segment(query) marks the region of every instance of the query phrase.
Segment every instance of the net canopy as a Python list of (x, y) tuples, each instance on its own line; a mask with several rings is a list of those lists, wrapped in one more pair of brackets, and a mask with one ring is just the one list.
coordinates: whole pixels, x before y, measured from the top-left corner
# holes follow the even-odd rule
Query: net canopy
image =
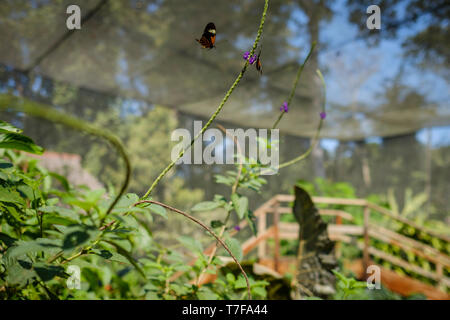
[[(0, 64), (31, 74), (38, 74), (56, 81), (110, 95), (134, 99), (173, 108), (182, 112), (205, 118), (212, 114), (242, 68), (244, 51), (250, 50), (257, 32), (265, 1), (186, 1), (164, 0), (144, 1), (122, 0), (115, 1), (97, 0), (33, 0), (0, 1)], [(315, 72), (319, 65), (326, 77), (328, 106), (327, 120), (320, 137), (344, 140), (359, 140), (372, 136), (393, 136), (413, 132), (424, 127), (449, 125), (448, 82), (441, 79), (437, 86), (435, 76), (427, 76), (419, 71), (414, 71), (400, 62), (399, 53), (374, 44), (366, 44), (356, 37), (354, 28), (340, 26), (339, 19), (332, 20), (330, 14), (338, 18), (346, 11), (345, 5), (333, 7), (333, 13), (326, 11), (315, 15), (308, 11), (307, 1), (271, 1), (261, 43), (262, 77), (252, 65), (220, 114), (220, 120), (247, 127), (271, 127), (279, 113), (281, 104), (287, 100), (298, 69), (309, 50), (311, 39), (319, 37), (320, 43), (307, 64), (289, 108), (289, 113), (279, 125), (283, 132), (304, 137), (314, 136), (324, 93)], [(202, 49), (195, 39), (200, 38), (206, 23), (214, 21), (217, 29), (216, 49)], [(82, 26), (80, 30), (70, 30), (66, 27), (67, 7), (74, 4), (81, 8)], [(395, 76), (391, 72), (395, 65), (399, 71)], [(427, 89), (440, 92), (428, 96)], [(314, 26), (324, 31), (319, 36)], [(406, 84), (400, 78), (407, 79)]]

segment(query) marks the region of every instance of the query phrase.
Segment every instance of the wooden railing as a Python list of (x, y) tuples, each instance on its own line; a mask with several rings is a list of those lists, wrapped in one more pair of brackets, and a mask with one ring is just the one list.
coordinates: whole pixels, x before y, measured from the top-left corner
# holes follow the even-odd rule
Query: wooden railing
[[(420, 242), (397, 233), (372, 221), (371, 217), (375, 212), (412, 227), (420, 231), (450, 243), (450, 238), (418, 225), (402, 217), (397, 216), (388, 210), (363, 199), (352, 199), (313, 197), (313, 202), (317, 204), (338, 205), (362, 207), (364, 222), (362, 226), (351, 224), (344, 224), (344, 221), (353, 221), (354, 217), (350, 213), (343, 210), (324, 208), (318, 209), (321, 215), (334, 217), (334, 223), (328, 224), (328, 231), (330, 239), (337, 242), (336, 253), (340, 256), (340, 242), (350, 243), (355, 238), (364, 240), (356, 245), (363, 251), (363, 271), (371, 264), (370, 256), (378, 258), (427, 278), (434, 280), (442, 290), (450, 287), (450, 279), (444, 275), (444, 268), (450, 268), (450, 257), (440, 252), (436, 249)], [(273, 264), (275, 271), (280, 272), (280, 240), (287, 239), (293, 240), (298, 239), (298, 223), (279, 222), (282, 214), (292, 214), (292, 208), (288, 205), (294, 200), (294, 196), (288, 195), (277, 195), (258, 209), (255, 213), (258, 219), (258, 229), (257, 236), (249, 238), (243, 245), (244, 255), (257, 246), (257, 254), (260, 261), (264, 260), (273, 259)], [(388, 243), (419, 256), (435, 265), (435, 270), (426, 270), (405, 260), (370, 246), (370, 238)], [(268, 256), (267, 247), (268, 239), (273, 239), (274, 245), (272, 254)], [(272, 216), (272, 224), (268, 226), (268, 216)], [(244, 222), (241, 227), (245, 226)]]
[[(370, 264), (370, 256), (379, 258), (437, 282), (440, 290), (444, 292), (450, 287), (450, 279), (444, 275), (444, 268), (450, 268), (450, 257), (429, 246), (410, 238), (404, 236), (373, 222), (370, 218), (375, 212), (394, 220), (398, 221), (446, 242), (450, 242), (450, 237), (436, 233), (409, 220), (394, 214), (387, 209), (383, 208), (364, 199), (351, 199), (320, 197), (312, 197), (314, 204), (325, 204), (331, 206), (341, 205), (358, 207), (362, 208), (364, 220), (363, 225), (345, 224), (345, 221), (351, 222), (355, 220), (352, 214), (341, 209), (323, 208), (318, 209), (321, 215), (334, 217), (334, 223), (328, 223), (328, 233), (331, 240), (336, 241), (336, 255), (340, 255), (341, 242), (351, 243), (362, 238), (363, 242), (356, 242), (356, 246), (363, 252), (362, 264), (365, 271)], [(242, 245), (243, 254), (246, 255), (256, 248), (259, 261), (269, 261), (276, 272), (283, 273), (280, 269), (280, 262), (283, 258), (280, 254), (280, 241), (284, 239), (291, 240), (298, 240), (299, 228), (297, 223), (280, 222), (280, 217), (284, 214), (292, 214), (292, 208), (290, 204), (295, 200), (293, 195), (276, 195), (257, 209), (254, 214), (257, 218), (257, 235), (249, 238)], [(391, 244), (425, 259), (435, 265), (435, 270), (426, 270), (405, 260), (370, 246), (370, 238)], [(199, 284), (207, 283), (216, 276), (206, 275), (199, 280)], [(271, 238), (274, 243), (273, 253), (268, 255), (267, 243)], [(210, 254), (214, 249), (217, 243), (212, 243), (203, 253)], [(247, 227), (248, 223), (244, 220), (239, 224), (240, 229)], [(180, 276), (183, 272), (178, 272), (171, 277), (172, 281)], [(272, 216), (272, 225), (268, 224), (268, 216)], [(234, 236), (237, 231), (231, 230), (229, 235)], [(225, 257), (221, 257), (223, 261), (232, 261)], [(194, 258), (190, 264), (196, 263)], [(292, 256), (291, 261), (296, 261)], [(438, 295), (439, 299), (443, 295)]]

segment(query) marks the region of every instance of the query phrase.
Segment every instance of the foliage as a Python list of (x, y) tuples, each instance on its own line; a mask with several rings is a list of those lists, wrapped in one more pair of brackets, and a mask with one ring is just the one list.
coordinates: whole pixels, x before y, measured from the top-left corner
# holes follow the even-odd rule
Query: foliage
[(333, 298), (337, 300), (425, 300), (426, 296), (419, 294), (413, 294), (405, 298), (395, 293), (388, 290), (382, 284), (380, 289), (369, 289), (366, 282), (362, 281), (358, 281), (351, 276), (346, 276), (334, 269), (333, 272), (336, 276), (338, 280), (336, 288), (336, 293)]
[[(288, 276), (283, 277), (275, 276), (264, 272), (264, 270), (258, 271), (258, 264), (252, 260), (242, 261), (242, 266), (250, 277), (266, 285), (265, 287), (261, 286), (257, 290), (261, 292), (261, 293), (266, 292), (265, 297), (270, 300), (287, 300), (291, 299), (291, 295), (292, 289), (291, 280)], [(228, 274), (232, 274), (235, 278), (240, 276), (240, 271), (235, 264), (228, 264), (220, 269), (220, 274), (229, 277)], [(253, 290), (251, 294), (254, 294)]]
[[(0, 168), (0, 259), (0, 297), (4, 299), (99, 299), (150, 298), (173, 299), (192, 298), (196, 299), (241, 297), (246, 286), (242, 286), (242, 279), (224, 280), (200, 288), (191, 282), (198, 276), (208, 264), (201, 245), (193, 239), (186, 237), (180, 238), (180, 242), (199, 258), (193, 266), (187, 265), (180, 252), (162, 247), (153, 240), (151, 224), (155, 216), (168, 217), (165, 209), (155, 205), (144, 207), (133, 207), (138, 199), (138, 195), (130, 193), (122, 197), (110, 215), (119, 222), (117, 228), (102, 228), (99, 224), (111, 201), (104, 190), (90, 190), (85, 187), (75, 188), (63, 177), (47, 171), (39, 166), (38, 161), (24, 156), (5, 145), (1, 150), (3, 159)], [(70, 278), (69, 266), (78, 266), (81, 270), (81, 290), (70, 290), (65, 282)], [(41, 151), (30, 139), (22, 135), (16, 128), (2, 123), (1, 130), (16, 130), (19, 141), (25, 141), (29, 150)], [(259, 298), (265, 298), (264, 287), (267, 283), (250, 279), (252, 293)], [(184, 271), (184, 275), (175, 281), (168, 280), (177, 271)], [(213, 259), (210, 265), (214, 266), (220, 263), (219, 259)]]
[(357, 296), (363, 296), (363, 289), (367, 288), (367, 283), (363, 281), (358, 281), (353, 278), (347, 278), (342, 274), (335, 270), (333, 270), (333, 274), (334, 273), (338, 280), (337, 287), (337, 291), (335, 295), (335, 299), (343, 300), (349, 298), (350, 295)]
[(418, 194), (413, 196), (413, 192), (411, 188), (407, 188), (405, 191), (405, 203), (404, 208), (400, 210), (397, 202), (394, 195), (393, 189), (388, 189), (387, 199), (388, 197), (389, 206), (392, 212), (397, 215), (401, 216), (405, 218), (412, 218), (419, 213), (419, 210), (424, 209), (423, 206), (428, 200), (428, 195), (424, 192)]
[[(121, 110), (117, 104), (110, 111), (98, 113), (94, 123), (100, 127), (111, 128), (115, 128), (115, 132), (124, 143), (130, 156), (130, 160), (133, 164), (133, 173), (129, 190), (136, 193), (141, 193), (145, 191), (143, 187), (163, 169), (164, 160), (170, 157), (170, 142), (167, 138), (176, 127), (177, 123), (176, 119), (173, 115), (173, 111), (167, 110), (157, 106), (141, 115), (134, 115), (120, 116)], [(111, 183), (114, 185), (121, 181), (121, 166), (119, 161), (112, 157), (110, 148), (106, 144), (94, 143), (86, 155), (84, 163), (85, 167), (102, 181)]]

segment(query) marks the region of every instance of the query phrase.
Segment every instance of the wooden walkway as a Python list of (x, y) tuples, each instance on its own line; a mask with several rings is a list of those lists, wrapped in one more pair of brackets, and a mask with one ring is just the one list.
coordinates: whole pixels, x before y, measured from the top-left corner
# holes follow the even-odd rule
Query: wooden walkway
[[(362, 259), (345, 262), (346, 267), (351, 270), (362, 280), (367, 276), (364, 271), (369, 265), (374, 264), (371, 259), (375, 257), (415, 273), (436, 282), (435, 287), (415, 279), (401, 275), (385, 268), (381, 267), (381, 281), (384, 286), (393, 291), (405, 296), (415, 293), (422, 293), (429, 299), (450, 299), (450, 295), (446, 293), (450, 287), (450, 278), (445, 276), (444, 269), (450, 270), (450, 257), (432, 247), (393, 231), (371, 219), (375, 214), (383, 216), (391, 220), (400, 222), (449, 243), (450, 237), (436, 233), (402, 217), (397, 216), (388, 210), (364, 199), (352, 199), (317, 197), (313, 197), (313, 202), (317, 205), (321, 204), (318, 212), (323, 216), (332, 216), (332, 222), (327, 226), (330, 239), (336, 242), (336, 255), (340, 257), (342, 243), (353, 244), (362, 251)], [(292, 215), (292, 209), (290, 203), (294, 201), (294, 195), (276, 195), (256, 210), (254, 214), (257, 218), (257, 235), (250, 238), (241, 245), (245, 256), (256, 249), (259, 264), (268, 267), (274, 272), (281, 275), (287, 272), (293, 272), (295, 256), (281, 256), (280, 251), (280, 241), (284, 239), (297, 241), (299, 232), (297, 223), (289, 223), (280, 221), (281, 216), (287, 214)], [(421, 257), (435, 267), (431, 270), (426, 270), (403, 259), (380, 250), (370, 245), (370, 238), (392, 245)], [(364, 222), (362, 226), (348, 223), (354, 221), (354, 216), (347, 211), (329, 208), (337, 205), (348, 207), (359, 207), (363, 214)], [(206, 283), (214, 279), (215, 275), (205, 275), (199, 283)], [(216, 244), (214, 243), (204, 251), (206, 255), (213, 251)], [(243, 221), (240, 225), (241, 229), (247, 227), (247, 222)], [(269, 239), (272, 245), (268, 245)], [(230, 233), (235, 234), (236, 230)]]
[[(450, 286), (450, 279), (444, 275), (444, 269), (450, 269), (450, 257), (438, 251), (437, 249), (395, 232), (377, 223), (371, 218), (374, 214), (378, 214), (411, 227), (450, 243), (450, 237), (438, 234), (433, 231), (417, 225), (411, 221), (395, 215), (388, 210), (363, 199), (352, 199), (313, 197), (313, 201), (316, 205), (325, 204), (327, 208), (320, 208), (319, 213), (324, 216), (332, 216), (333, 223), (328, 224), (328, 231), (330, 239), (336, 242), (336, 256), (341, 256), (341, 243), (354, 243), (362, 252), (363, 259), (346, 263), (347, 267), (353, 271), (360, 279), (364, 279), (366, 275), (363, 271), (372, 263), (371, 258), (376, 257), (429, 279), (434, 280), (438, 285), (432, 286), (411, 278), (399, 275), (395, 272), (381, 267), (381, 280), (384, 285), (391, 290), (405, 296), (414, 293), (423, 293), (430, 299), (450, 299), (450, 295), (445, 292)], [(280, 217), (284, 214), (292, 214), (292, 208), (288, 205), (295, 200), (293, 195), (277, 195), (261, 206), (255, 213), (258, 219), (258, 235), (249, 239), (242, 245), (244, 254), (248, 254), (253, 248), (257, 248), (258, 262), (281, 274), (293, 271), (295, 257), (284, 257), (280, 255), (280, 241), (284, 239), (293, 240), (298, 239), (298, 224), (281, 222)], [(405, 260), (380, 250), (370, 245), (370, 238), (390, 244), (421, 257), (436, 267), (432, 270), (426, 270)], [(364, 225), (360, 226), (348, 223), (354, 220), (353, 215), (346, 211), (328, 208), (335, 205), (360, 207), (364, 216)], [(269, 239), (273, 239), (273, 245), (269, 254), (267, 243)]]

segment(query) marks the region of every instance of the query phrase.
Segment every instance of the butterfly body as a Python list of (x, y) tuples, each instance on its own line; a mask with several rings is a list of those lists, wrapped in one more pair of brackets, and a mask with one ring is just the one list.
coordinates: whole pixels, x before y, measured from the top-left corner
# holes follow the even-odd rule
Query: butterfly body
[(258, 72), (259, 71), (262, 75), (262, 64), (260, 60), (261, 50), (262, 49), (260, 49), (258, 54), (255, 66)]
[(215, 47), (216, 28), (214, 24), (215, 23), (209, 22), (206, 26), (203, 33), (201, 38), (200, 39), (196, 39), (197, 43), (198, 41), (202, 47), (205, 48), (211, 49)]

